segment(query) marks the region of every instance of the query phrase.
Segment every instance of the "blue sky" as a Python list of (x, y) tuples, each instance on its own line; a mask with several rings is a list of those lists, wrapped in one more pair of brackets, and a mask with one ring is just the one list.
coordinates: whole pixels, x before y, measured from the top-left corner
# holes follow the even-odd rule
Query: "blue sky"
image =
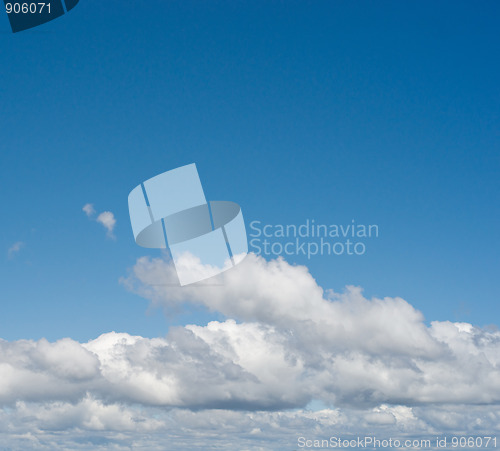
[[(369, 244), (366, 256), (354, 257), (288, 258), (289, 263), (306, 264), (320, 286), (340, 291), (348, 284), (363, 286), (366, 296), (401, 296), (424, 313), (426, 320), (464, 321), (479, 325), (498, 324), (497, 280), (498, 276), (500, 68), (497, 2), (443, 2), (437, 3), (377, 2), (169, 2), (152, 0), (145, 5), (83, 1), (66, 16), (32, 30), (11, 35), (6, 15), (0, 15), (2, 47), (0, 54), (2, 223), (0, 271), (2, 275), (0, 335), (4, 339), (69, 337), (85, 341), (112, 330), (151, 337), (164, 335), (171, 324), (198, 323), (220, 316), (197, 310), (166, 318), (118, 282), (142, 255), (160, 255), (135, 246), (128, 217), (127, 195), (138, 183), (161, 172), (195, 161), (208, 199), (238, 201), (246, 220), (299, 225), (308, 218), (323, 223), (377, 223), (381, 236)], [(109, 239), (101, 225), (88, 220), (81, 208), (91, 202), (98, 212), (110, 210), (116, 216), (115, 240)], [(16, 241), (26, 244), (9, 259), (8, 251)]]
[[(0, 238), (0, 449), (151, 450), (172, 449), (282, 451), (298, 448), (298, 433), (309, 439), (373, 434), (381, 438), (429, 438), (466, 435), (494, 436), (500, 422), (500, 338), (497, 284), (499, 270), (500, 46), (498, 2), (207, 1), (96, 2), (83, 0), (69, 13), (42, 26), (12, 35), (6, 14), (0, 14), (0, 75), (2, 231)], [(302, 225), (307, 219), (318, 224), (377, 224), (380, 236), (366, 241), (366, 255), (287, 256), (285, 261), (252, 255), (220, 277), (220, 284), (173, 287), (177, 275), (158, 250), (141, 248), (134, 243), (126, 197), (136, 185), (158, 174), (193, 162), (197, 165), (207, 199), (238, 202), (247, 223)], [(90, 203), (96, 212), (88, 218), (82, 208)]]

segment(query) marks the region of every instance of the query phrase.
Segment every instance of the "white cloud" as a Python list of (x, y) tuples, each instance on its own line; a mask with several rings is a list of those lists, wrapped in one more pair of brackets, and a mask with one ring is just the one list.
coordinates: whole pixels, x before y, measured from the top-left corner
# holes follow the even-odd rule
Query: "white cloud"
[(432, 355), (395, 354), (383, 350), (376, 352), (355, 347), (350, 351), (323, 336), (324, 344), (317, 335), (310, 342), (303, 343), (304, 334), (256, 323), (237, 323), (233, 319), (201, 326), (190, 325), (172, 329), (166, 337), (150, 339), (121, 333), (107, 333), (87, 343), (81, 344), (68, 338), (52, 343), (45, 341), (0, 341), (0, 405), (20, 400), (27, 402), (75, 402), (87, 395), (101, 401), (156, 406), (190, 408), (267, 409), (302, 408), (313, 399), (345, 408), (372, 408), (382, 404), (404, 405), (427, 404), (493, 404), (500, 402), (500, 378), (498, 370), (500, 332), (485, 332), (474, 327), (470, 332), (458, 332), (443, 339), (442, 329), (458, 330), (453, 323), (436, 323), (428, 330), (444, 349), (438, 360)]
[[(132, 441), (138, 449), (235, 449), (268, 450), (295, 449), (299, 435), (327, 439), (333, 434), (376, 434), (380, 436), (420, 437), (443, 434), (491, 434), (498, 429), (500, 394), (500, 331), (479, 329), (467, 323), (437, 322), (425, 325), (422, 314), (401, 298), (366, 299), (358, 287), (349, 287), (342, 293), (321, 290), (305, 267), (290, 265), (283, 260), (268, 261), (250, 254), (244, 263), (220, 276), (218, 284), (200, 284), (181, 288), (174, 286), (175, 271), (165, 260), (140, 258), (124, 284), (168, 309), (184, 301), (200, 304), (229, 316), (228, 320), (172, 328), (164, 338), (147, 338), (112, 332), (82, 344), (68, 338), (51, 343), (45, 340), (0, 341), (0, 407), (0, 433), (7, 430), (14, 441), (1, 445), (14, 448), (129, 449)], [(306, 405), (323, 405), (319, 411), (306, 410)]]
[(359, 287), (348, 286), (344, 293), (325, 292), (316, 282), (305, 266), (292, 266), (282, 259), (268, 261), (250, 253), (245, 260), (234, 268), (213, 279), (214, 283), (208, 286), (202, 283), (179, 288), (174, 287), (177, 281), (175, 269), (169, 261), (162, 259), (139, 258), (129, 278), (121, 280), (129, 289), (167, 308), (186, 302), (203, 305), (228, 317), (246, 321), (254, 321), (287, 330), (294, 330), (295, 335), (305, 333), (303, 340), (310, 341), (317, 338), (323, 344), (327, 338), (336, 348), (372, 350), (417, 355), (439, 355), (443, 347), (433, 339), (423, 322), (423, 315), (401, 298), (365, 299)]
[(212, 410), (168, 409), (116, 403), (106, 403), (86, 396), (76, 403), (63, 402), (35, 403), (17, 402), (8, 408), (0, 409), (0, 444), (8, 449), (50, 449), (113, 450), (145, 449), (155, 451), (187, 449), (194, 450), (222, 450), (287, 451), (298, 448), (298, 437), (309, 439), (349, 438), (368, 435), (381, 439), (390, 437), (402, 440), (429, 438), (435, 441), (436, 436), (456, 434), (493, 435), (498, 428), (500, 417), (498, 409), (493, 406), (445, 406), (414, 407), (381, 405), (369, 410), (332, 408), (315, 411), (302, 409), (278, 412), (261, 411), (251, 412), (228, 410)]
[(84, 205), (82, 209), (88, 217), (92, 217), (96, 212), (94, 208), (93, 204), (88, 203)]
[[(104, 211), (99, 214), (95, 219), (95, 221), (102, 225), (107, 231), (107, 236), (111, 238), (116, 239), (113, 232), (116, 224), (116, 219), (113, 213), (109, 211)], [(82, 210), (84, 211), (88, 218), (92, 219), (96, 213), (96, 211), (92, 203), (88, 203), (83, 206)]]
[(7, 254), (9, 258), (13, 258), (24, 246), (25, 248), (25, 243), (21, 241), (19, 241), (10, 246), (10, 247), (7, 252)]
[(113, 232), (116, 222), (116, 220), (113, 213), (109, 211), (105, 211), (101, 213), (97, 217), (96, 221), (101, 224), (106, 228), (108, 236), (112, 238), (114, 238)]
[[(425, 325), (423, 315), (402, 298), (365, 299), (360, 288), (348, 286), (343, 294), (322, 290), (304, 266), (292, 266), (282, 259), (270, 261), (251, 254), (240, 265), (220, 275), (217, 285), (196, 284), (181, 288), (175, 287), (175, 271), (170, 262), (162, 259), (140, 258), (129, 277), (123, 280), (128, 288), (167, 308), (186, 302), (200, 304), (244, 323), (211, 323), (207, 327), (193, 326), (186, 327), (218, 353), (238, 364), (269, 388), (274, 382), (268, 375), (276, 375), (275, 398), (266, 393), (264, 399), (277, 404), (298, 403), (308, 396), (338, 405), (374, 405), (380, 403), (491, 403), (500, 402), (500, 332), (483, 330), (468, 324), (444, 322), (433, 322), (430, 327)], [(248, 359), (255, 354), (260, 366)], [(285, 397), (285, 393), (294, 393), (293, 399)], [(272, 363), (264, 364), (268, 357)]]
[[(175, 303), (188, 300), (201, 303), (234, 318), (204, 326), (195, 325), (173, 328), (166, 337), (151, 339), (109, 332), (83, 345), (67, 338), (52, 344), (44, 341), (0, 342), (0, 402), (11, 402), (18, 396), (25, 401), (80, 399), (84, 390), (96, 399), (156, 406), (195, 408), (268, 409), (301, 408), (314, 399), (329, 405), (371, 408), (381, 404), (410, 405), (430, 403), (492, 404), (500, 402), (500, 332), (480, 329), (464, 323), (434, 322), (429, 327), (424, 324), (422, 315), (402, 298), (366, 299), (359, 288), (348, 287), (344, 293), (324, 293), (304, 267), (290, 265), (282, 260), (268, 262), (251, 254), (237, 272), (230, 270), (222, 278), (223, 285), (201, 285), (181, 288), (152, 284), (170, 281), (171, 276), (163, 260), (140, 259), (126, 283), (164, 303)], [(145, 286), (140, 278), (157, 274)]]

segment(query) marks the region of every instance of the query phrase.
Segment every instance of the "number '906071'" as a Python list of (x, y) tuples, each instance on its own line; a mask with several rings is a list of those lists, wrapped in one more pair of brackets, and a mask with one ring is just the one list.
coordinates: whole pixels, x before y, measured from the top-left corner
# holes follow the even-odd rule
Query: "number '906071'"
[(4, 0), (5, 8), (12, 30), (14, 33), (39, 26), (62, 16), (66, 13), (74, 8), (78, 4), (79, 0), (22, 0), (18, 1), (8, 0)]
[(6, 3), (6, 12), (9, 14), (13, 13), (16, 14), (31, 14), (42, 13), (46, 8), (46, 12), (50, 14), (51, 7), (50, 3), (34, 3), (36, 2), (28, 3), (20, 3), (16, 2), (14, 3)]

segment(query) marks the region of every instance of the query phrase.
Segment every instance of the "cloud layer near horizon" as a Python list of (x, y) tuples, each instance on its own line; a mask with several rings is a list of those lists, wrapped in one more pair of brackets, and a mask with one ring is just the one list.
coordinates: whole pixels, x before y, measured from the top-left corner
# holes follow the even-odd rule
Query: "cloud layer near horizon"
[[(252, 425), (256, 435), (281, 435), (284, 422), (292, 422), (298, 430), (327, 431), (326, 425), (355, 433), (367, 425), (378, 430), (393, 427), (404, 433), (438, 433), (443, 430), (481, 431), (498, 427), (500, 394), (500, 331), (476, 328), (467, 323), (433, 322), (428, 326), (424, 323), (422, 314), (401, 298), (366, 299), (359, 287), (347, 287), (343, 293), (323, 291), (304, 266), (293, 266), (281, 259), (267, 261), (250, 253), (243, 263), (225, 273), (214, 283), (177, 288), (175, 271), (168, 260), (141, 258), (123, 281), (128, 288), (168, 309), (189, 301), (226, 315), (227, 320), (172, 328), (164, 338), (147, 338), (112, 332), (83, 344), (68, 338), (52, 343), (45, 340), (0, 341), (0, 402), (8, 425), (31, 412), (31, 421), (39, 428), (142, 432), (171, 430), (173, 424), (189, 429), (212, 418), (214, 428), (230, 428), (233, 421)], [(320, 414), (302, 410), (312, 401), (325, 407)], [(268, 422), (274, 420), (277, 430), (269, 431)], [(323, 416), (325, 424), (310, 415)], [(465, 404), (469, 412), (460, 413)]]
[(62, 449), (97, 451), (104, 450), (217, 450), (288, 451), (298, 448), (298, 438), (314, 439), (347, 438), (370, 436), (380, 439), (432, 439), (434, 446), (436, 437), (471, 434), (482, 436), (492, 436), (498, 429), (500, 414), (496, 406), (450, 406), (446, 405), (419, 407), (381, 405), (371, 409), (324, 409), (315, 411), (303, 409), (275, 412), (261, 411), (249, 412), (229, 410), (207, 410), (169, 409), (114, 403), (105, 403), (88, 396), (76, 403), (63, 402), (35, 403), (18, 402), (10, 408), (0, 409), (0, 446), (10, 450), (45, 449), (49, 450)]

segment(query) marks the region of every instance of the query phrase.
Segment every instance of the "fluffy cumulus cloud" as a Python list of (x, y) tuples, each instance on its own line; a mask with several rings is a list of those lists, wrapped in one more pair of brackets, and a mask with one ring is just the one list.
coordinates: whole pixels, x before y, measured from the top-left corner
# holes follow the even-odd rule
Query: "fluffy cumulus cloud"
[(92, 217), (96, 212), (93, 205), (94, 204), (88, 203), (82, 207), (82, 209), (88, 217)]
[(116, 220), (113, 213), (109, 211), (104, 211), (97, 216), (96, 221), (102, 225), (107, 231), (108, 236), (112, 238), (114, 238), (113, 231), (116, 224)]
[(116, 219), (113, 213), (109, 211), (105, 211), (100, 213), (95, 217), (97, 213), (92, 203), (86, 203), (82, 208), (82, 210), (86, 215), (89, 219), (93, 219), (100, 224), (106, 229), (108, 237), (114, 239), (114, 230), (116, 223)]
[(291, 265), (282, 259), (267, 261), (250, 253), (243, 263), (221, 275), (214, 283), (200, 283), (181, 288), (176, 283), (176, 273), (169, 260), (141, 258), (122, 282), (131, 290), (170, 310), (185, 302), (202, 305), (227, 317), (222, 321), (172, 328), (165, 337), (149, 338), (111, 332), (83, 344), (67, 338), (50, 344), (47, 340), (0, 342), (0, 431), (10, 431), (9, 446), (20, 449), (39, 448), (53, 449), (56, 441), (71, 449), (229, 449), (268, 450), (297, 449), (299, 437), (323, 439), (336, 435), (355, 436), (369, 433), (387, 437), (422, 437), (460, 433), (491, 435), (500, 425), (500, 331), (477, 328), (465, 323), (437, 322), (425, 325), (422, 314), (401, 298), (366, 299), (359, 287), (347, 287), (343, 293), (322, 290), (305, 267)]
[(264, 362), (267, 356), (275, 367), (269, 371), (279, 382), (278, 386), (285, 389), (289, 378), (293, 378), (295, 403), (304, 392), (329, 403), (352, 405), (370, 405), (381, 402), (431, 403), (436, 402), (493, 403), (500, 401), (500, 332), (480, 329), (464, 323), (434, 322), (426, 327), (422, 314), (401, 298), (366, 299), (359, 287), (348, 286), (343, 293), (324, 291), (304, 266), (292, 266), (282, 259), (268, 261), (251, 253), (239, 266), (222, 274), (216, 284), (197, 284), (175, 289), (175, 271), (167, 260), (142, 258), (138, 261), (129, 277), (123, 281), (129, 288), (167, 308), (186, 302), (200, 304), (241, 322), (210, 323), (207, 327), (186, 326), (218, 353), (228, 357), (262, 380), (268, 367)]

